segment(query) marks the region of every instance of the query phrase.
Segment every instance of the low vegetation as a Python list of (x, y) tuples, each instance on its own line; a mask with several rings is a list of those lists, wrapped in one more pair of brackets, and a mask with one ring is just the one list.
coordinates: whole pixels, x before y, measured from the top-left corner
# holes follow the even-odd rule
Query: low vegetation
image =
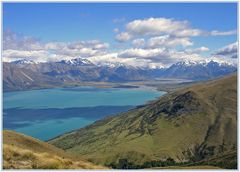
[(49, 144), (30, 137), (12, 131), (8, 131), (4, 130), (3, 133), (3, 168), (6, 169), (104, 169), (104, 167), (95, 165), (80, 158), (66, 153), (63, 151)]
[[(160, 163), (170, 157), (177, 163), (186, 162), (192, 163), (203, 162), (195, 165), (216, 165), (222, 168), (236, 168), (236, 162), (226, 159), (219, 159), (215, 163), (209, 158), (220, 157), (219, 155), (227, 154), (236, 150), (237, 140), (237, 78), (236, 73), (232, 75), (215, 80), (196, 84), (178, 90), (165, 95), (158, 100), (121, 114), (98, 121), (91, 125), (86, 127), (66, 134), (49, 141), (48, 142), (73, 154), (80, 155), (94, 163), (105, 165), (109, 165), (117, 168), (122, 166), (121, 163), (126, 161), (121, 161), (119, 166), (119, 160), (127, 159), (127, 166), (133, 165), (138, 167), (148, 162), (152, 167), (156, 160)], [(236, 158), (236, 152), (234, 153)]]
[(149, 161), (144, 163), (140, 165), (136, 164), (133, 163), (128, 161), (128, 159), (120, 159), (119, 158), (118, 163), (105, 164), (107, 165), (105, 166), (109, 166), (113, 168), (114, 169), (140, 169), (156, 167), (167, 167), (172, 166), (180, 164), (176, 162), (171, 158), (167, 158), (167, 159), (163, 161), (164, 160), (158, 161)]
[(173, 159), (169, 157), (165, 160), (156, 160), (144, 162), (144, 163), (140, 165), (138, 164), (134, 164), (134, 162), (131, 162), (127, 159), (119, 159), (117, 163), (113, 163), (107, 164), (105, 165), (115, 169), (144, 169), (148, 168), (150, 169), (155, 168), (164, 169), (216, 169), (220, 168), (229, 169), (237, 169), (237, 155), (236, 148), (235, 150), (209, 158), (205, 159), (201, 161), (192, 160), (184, 162), (177, 162)]

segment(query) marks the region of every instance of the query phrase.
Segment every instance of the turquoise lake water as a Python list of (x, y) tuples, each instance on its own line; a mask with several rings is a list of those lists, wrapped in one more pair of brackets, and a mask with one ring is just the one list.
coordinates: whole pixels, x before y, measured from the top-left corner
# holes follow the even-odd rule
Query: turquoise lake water
[(106, 88), (84, 87), (75, 87), (71, 88), (58, 88), (26, 91), (8, 92), (3, 94), (3, 125), (4, 129), (11, 129), (34, 137), (43, 140), (47, 140), (69, 131), (83, 127), (107, 116), (127, 111), (139, 105), (141, 105), (164, 94), (166, 92), (157, 91), (153, 89), (145, 88)]

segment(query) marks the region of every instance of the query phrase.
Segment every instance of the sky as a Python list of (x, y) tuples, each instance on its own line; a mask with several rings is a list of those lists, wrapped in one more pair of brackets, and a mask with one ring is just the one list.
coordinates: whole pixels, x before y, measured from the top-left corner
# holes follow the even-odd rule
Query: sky
[(176, 62), (185, 60), (202, 61), (214, 60), (219, 62), (236, 63), (237, 59), (237, 3), (3, 3), (3, 61), (12, 61), (22, 59), (26, 59), (43, 62), (48, 61), (57, 61), (65, 59), (86, 58), (96, 64), (121, 63), (134, 66), (155, 68), (158, 67), (166, 67)]

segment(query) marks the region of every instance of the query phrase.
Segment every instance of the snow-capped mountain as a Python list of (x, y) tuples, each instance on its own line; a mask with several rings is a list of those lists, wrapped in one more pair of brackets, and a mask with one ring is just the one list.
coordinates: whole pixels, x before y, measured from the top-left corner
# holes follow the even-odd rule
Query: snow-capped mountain
[(58, 63), (70, 65), (75, 66), (93, 66), (94, 64), (90, 61), (86, 59), (82, 58), (75, 58), (77, 59), (63, 60), (62, 60), (59, 62)]
[(225, 75), (229, 73), (231, 73), (237, 70), (235, 66), (227, 63), (222, 63), (211, 60), (212, 61), (206, 62), (208, 61), (184, 61), (178, 62), (165, 69), (161, 76), (165, 77), (176, 78), (182, 78), (196, 80), (212, 79), (213, 78)]
[(38, 64), (38, 62), (33, 62), (35, 61), (24, 59), (20, 59), (22, 60), (17, 60), (10, 63), (15, 64)]
[(172, 65), (181, 66), (193, 66), (206, 63), (207, 62), (200, 62), (194, 61), (187, 60), (183, 61), (180, 61)]
[[(214, 79), (214, 78), (226, 75), (237, 71), (237, 67), (226, 63), (221, 63), (214, 61), (205, 62), (185, 61), (178, 62), (166, 68), (144, 68), (136, 67), (119, 63), (98, 64), (94, 64), (86, 59), (79, 58), (75, 59), (69, 60), (64, 60), (57, 62), (52, 62), (38, 63), (28, 60), (20, 60), (9, 63), (4, 63), (3, 68), (5, 89), (12, 90), (21, 89), (19, 88), (25, 89), (26, 85), (25, 83), (29, 83), (28, 88), (33, 87), (44, 84), (45, 85), (53, 84), (60, 85), (64, 82), (71, 83), (71, 82), (78, 83), (76, 82), (92, 81), (96, 82), (100, 81), (113, 82), (136, 81), (153, 79), (160, 78), (175, 78), (179, 79), (202, 80)], [(33, 81), (28, 79), (30, 75), (30, 78), (38, 78)]]
[(125, 67), (129, 66), (122, 63), (116, 62), (100, 62), (102, 63), (97, 63), (97, 66), (102, 67), (116, 68), (121, 67)]

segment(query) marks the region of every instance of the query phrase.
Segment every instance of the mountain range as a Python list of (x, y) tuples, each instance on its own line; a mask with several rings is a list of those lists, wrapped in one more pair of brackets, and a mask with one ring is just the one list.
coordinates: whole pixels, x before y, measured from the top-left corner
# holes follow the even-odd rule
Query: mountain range
[(85, 158), (94, 163), (113, 167), (114, 168), (142, 168), (166, 165), (181, 164), (192, 164), (211, 165), (218, 166), (222, 168), (237, 168), (237, 73), (218, 79), (195, 84), (167, 94), (157, 100), (115, 116), (105, 118), (94, 123), (84, 128), (70, 132), (50, 140), (49, 143), (66, 151), (71, 154), (80, 155)]
[(129, 66), (118, 63), (114, 64), (96, 65), (87, 59), (79, 58), (69, 60), (64, 60), (56, 62), (36, 62), (28, 60), (21, 60), (10, 62), (3, 62), (3, 85), (4, 91), (24, 90), (38, 88), (45, 88), (57, 86), (60, 86), (71, 83), (72, 85), (83, 82), (123, 82), (136, 81), (153, 80), (157, 78), (171, 78), (197, 80), (204, 80), (213, 79), (237, 71), (237, 67), (226, 63), (219, 63), (214, 61), (206, 62), (185, 61), (174, 64), (167, 68), (144, 68)]
[(41, 141), (22, 134), (7, 130), (3, 130), (3, 169), (102, 169), (106, 168), (129, 169), (155, 168), (196, 169), (213, 169), (218, 168), (233, 169), (237, 169), (237, 73), (233, 74), (209, 81), (203, 81), (168, 93), (158, 99), (125, 112), (99, 120), (89, 126), (69, 132), (54, 138), (46, 142)]

